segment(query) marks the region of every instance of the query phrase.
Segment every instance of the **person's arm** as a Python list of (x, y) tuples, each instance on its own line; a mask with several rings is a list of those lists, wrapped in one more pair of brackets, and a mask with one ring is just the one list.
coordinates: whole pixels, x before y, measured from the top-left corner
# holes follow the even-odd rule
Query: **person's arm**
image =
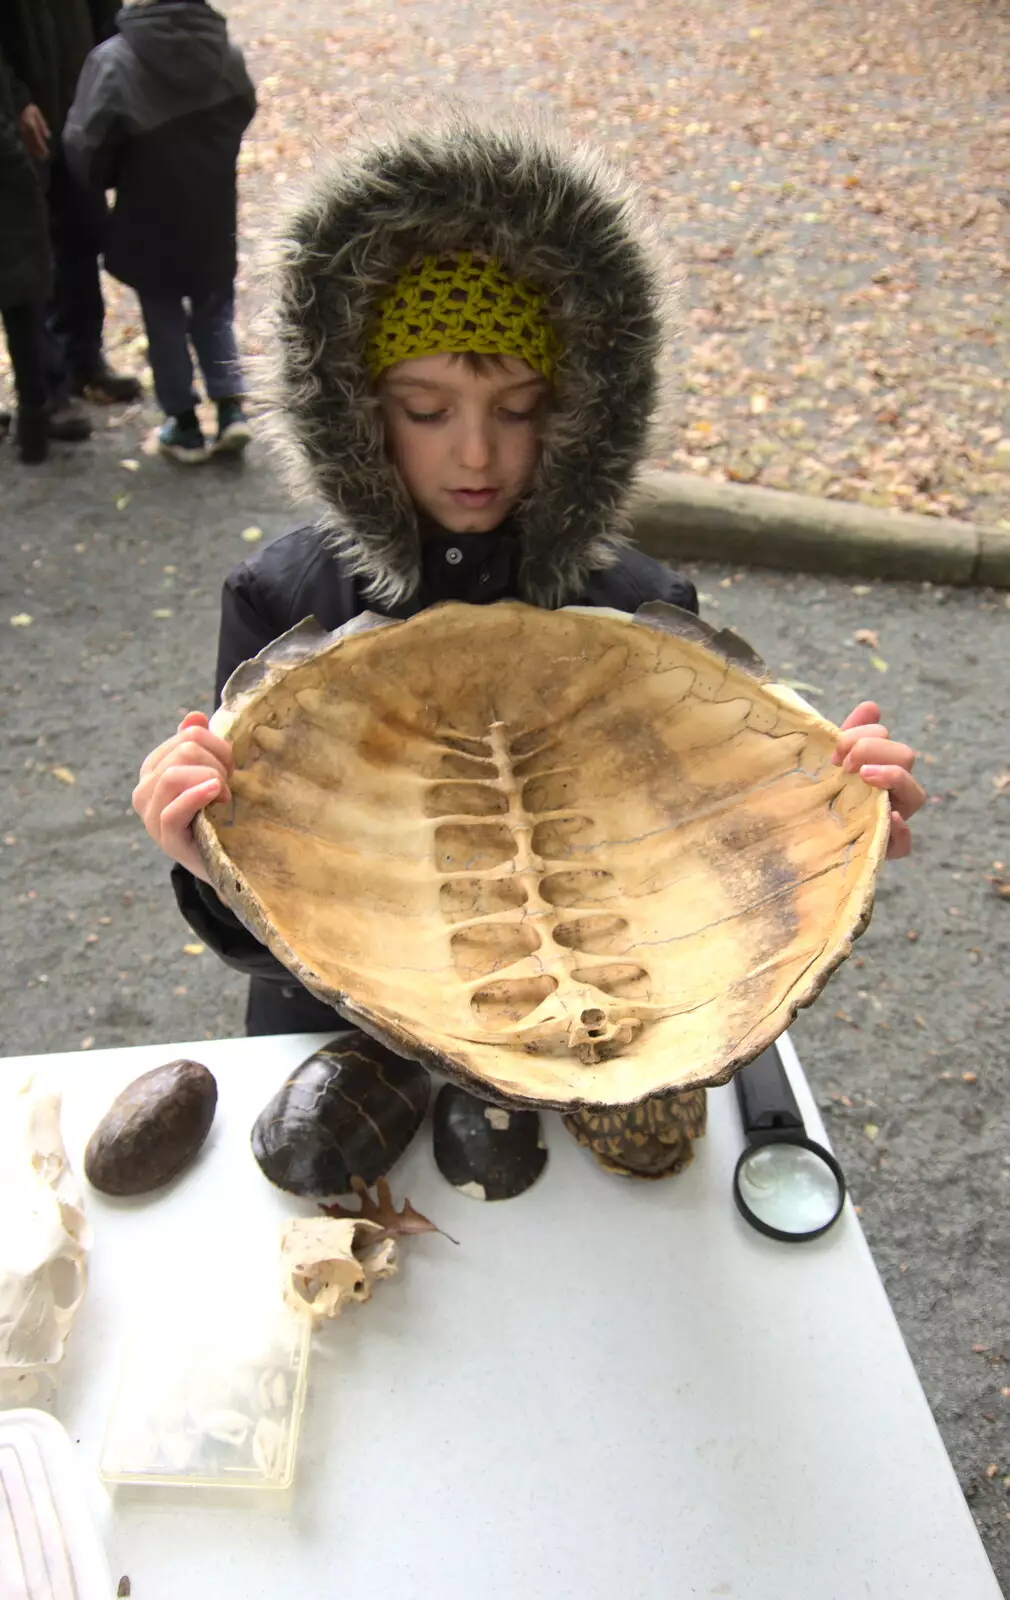
[(25, 19), (19, 8), (4, 1), (0, 0), (0, 53), (6, 62), (13, 88), (15, 107), (19, 115), (33, 102), (34, 96), (29, 85), (30, 49), (25, 27)]
[(100, 193), (115, 186), (116, 161), (126, 137), (126, 126), (120, 111), (119, 79), (121, 68), (113, 49), (92, 51), (85, 61), (62, 135), (62, 142), (68, 166), (84, 188)]
[[(231, 967), (252, 977), (291, 981), (291, 974), (220, 899), (211, 885), (182, 863), (175, 864), (170, 875), (179, 910), (201, 941)], [(264, 649), (285, 628), (271, 617), (243, 565), (230, 574), (223, 588), (215, 700), (219, 705), (224, 684), (238, 666)]]

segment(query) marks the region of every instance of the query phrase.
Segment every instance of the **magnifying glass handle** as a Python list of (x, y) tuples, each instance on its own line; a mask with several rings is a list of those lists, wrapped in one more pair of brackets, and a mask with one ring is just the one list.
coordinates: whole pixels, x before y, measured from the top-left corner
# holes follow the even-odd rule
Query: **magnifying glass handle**
[(774, 1044), (737, 1073), (734, 1078), (745, 1132), (748, 1136), (759, 1133), (805, 1131), (799, 1108), (777, 1050)]

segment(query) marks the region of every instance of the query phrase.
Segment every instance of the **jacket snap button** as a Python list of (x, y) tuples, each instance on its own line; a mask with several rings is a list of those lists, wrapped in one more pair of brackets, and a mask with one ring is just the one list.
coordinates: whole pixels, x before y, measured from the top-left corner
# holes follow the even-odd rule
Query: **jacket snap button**
[(446, 553), (446, 560), (449, 564), (456, 565), (460, 564), (463, 559), (462, 551), (457, 547), (450, 547)]

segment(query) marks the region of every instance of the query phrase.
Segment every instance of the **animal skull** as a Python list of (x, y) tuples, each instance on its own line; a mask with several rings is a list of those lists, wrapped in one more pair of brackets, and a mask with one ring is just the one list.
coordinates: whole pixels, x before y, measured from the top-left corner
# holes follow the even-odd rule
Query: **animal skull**
[(30, 1079), (0, 1110), (0, 1397), (30, 1398), (39, 1377), (57, 1365), (86, 1284), (86, 1258), (92, 1235), (82, 1208), (80, 1193), (69, 1167), (60, 1132), (60, 1095), (35, 1093)]
[(397, 1242), (378, 1224), (371, 1221), (322, 1217), (291, 1219), (282, 1230), (281, 1247), (285, 1301), (293, 1310), (309, 1313), (314, 1320), (338, 1317), (347, 1301), (363, 1302), (370, 1299), (375, 1280), (393, 1275), (398, 1269)]

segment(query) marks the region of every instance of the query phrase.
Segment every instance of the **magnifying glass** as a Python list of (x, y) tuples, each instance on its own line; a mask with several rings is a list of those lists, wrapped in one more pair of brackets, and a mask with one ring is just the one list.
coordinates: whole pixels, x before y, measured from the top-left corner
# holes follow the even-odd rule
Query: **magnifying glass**
[(772, 1046), (734, 1076), (747, 1145), (736, 1164), (733, 1182), (735, 1203), (746, 1221), (763, 1234), (784, 1242), (800, 1242), (823, 1235), (840, 1216), (847, 1191), (840, 1164), (826, 1148), (809, 1139), (778, 1051)]

